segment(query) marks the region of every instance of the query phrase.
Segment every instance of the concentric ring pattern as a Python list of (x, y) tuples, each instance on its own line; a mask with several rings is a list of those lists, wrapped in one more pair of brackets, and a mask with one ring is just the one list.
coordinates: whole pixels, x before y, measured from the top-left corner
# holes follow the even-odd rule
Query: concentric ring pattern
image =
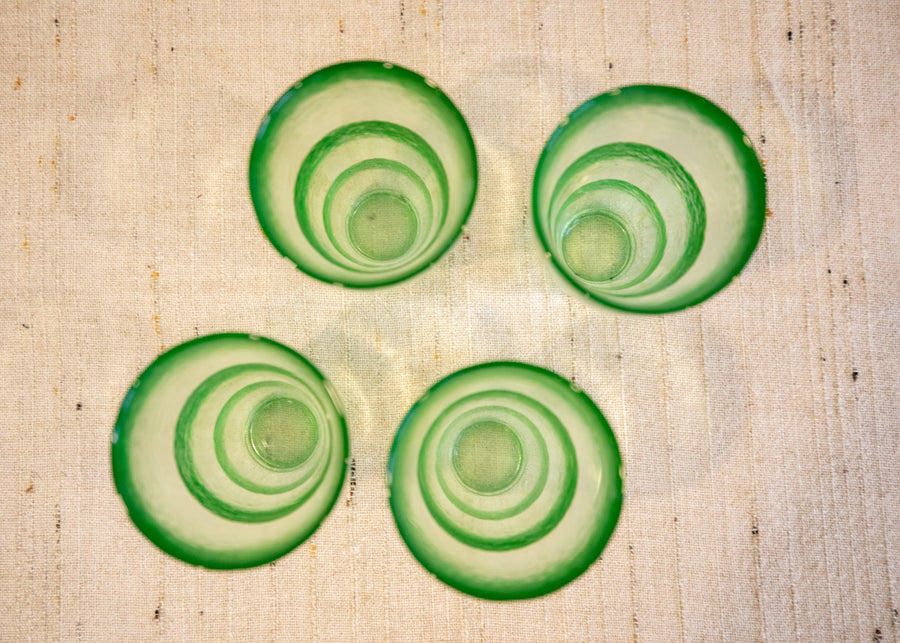
[(610, 306), (637, 312), (666, 312), (699, 303), (727, 284), (743, 267), (759, 240), (765, 216), (765, 178), (748, 138), (727, 114), (704, 98), (684, 90), (660, 86), (630, 86), (599, 95), (575, 110), (552, 134), (539, 161), (534, 182), (533, 204), (537, 236), (559, 270), (580, 290)]
[(384, 285), (407, 278), (433, 263), (455, 240), (471, 209), (476, 188), (477, 172), (474, 144), (461, 114), (439, 88), (418, 74), (389, 63), (365, 61), (339, 64), (316, 72), (294, 85), (273, 105), (259, 129), (250, 160), (250, 185), (252, 198), (262, 228), (275, 247), (302, 270), (322, 280), (357, 287)]
[(436, 384), (411, 408), (396, 435), (389, 462), (390, 502), (399, 531), (415, 557), (441, 580), (469, 594), (492, 599), (529, 598), (553, 591), (581, 574), (599, 555), (616, 525), (622, 502), (621, 460), (615, 438), (600, 411), (585, 394), (552, 372), (524, 364), (496, 362), (461, 370)]
[(140, 376), (124, 399), (112, 438), (112, 465), (115, 482), (132, 518), (141, 531), (163, 550), (189, 563), (214, 568), (238, 568), (259, 565), (279, 557), (309, 537), (333, 505), (343, 481), (348, 447), (346, 428), (336, 395), (321, 374), (304, 358), (278, 343), (252, 335), (224, 334), (204, 337), (182, 344), (159, 357)]

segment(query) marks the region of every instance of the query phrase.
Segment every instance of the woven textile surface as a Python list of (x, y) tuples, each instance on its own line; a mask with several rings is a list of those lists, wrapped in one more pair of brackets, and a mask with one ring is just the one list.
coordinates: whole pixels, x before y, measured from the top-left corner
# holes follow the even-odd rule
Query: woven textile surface
[[(887, 641), (900, 639), (900, 311), (900, 120), (900, 6), (892, 0), (519, 1), (395, 0), (388, 2), (39, 2), (4, 0), (0, 6), (0, 169), (0, 419), (0, 641), (86, 640)], [(625, 498), (621, 520), (600, 561), (565, 588), (540, 599), (505, 603), (477, 600), (446, 587), (416, 563), (394, 528), (384, 475), (394, 431), (410, 406), (432, 382), (466, 365), (500, 358), (548, 367), (580, 385), (603, 410), (618, 438), (625, 463)], [(111, 479), (109, 439), (119, 405), (132, 381), (160, 352), (192, 337), (228, 330), (263, 334), (303, 353), (331, 380), (346, 406), (352, 457), (342, 494), (326, 521), (308, 541), (272, 565), (236, 572), (213, 572), (181, 563), (158, 550), (131, 523)], [(659, 316), (627, 315), (574, 297), (540, 252), (531, 218), (531, 181), (542, 146), (559, 121), (584, 100), (616, 86), (649, 82), (681, 86), (706, 96), (730, 113), (754, 142), (768, 177), (768, 215), (762, 241), (744, 271), (719, 295), (686, 311)], [(249, 149), (265, 111), (294, 81), (323, 66), (352, 59), (388, 60), (437, 81), (467, 119), (479, 153), (479, 194), (463, 235), (437, 264), (414, 279), (375, 291), (340, 288), (307, 277), (281, 258), (261, 232), (248, 194)]]

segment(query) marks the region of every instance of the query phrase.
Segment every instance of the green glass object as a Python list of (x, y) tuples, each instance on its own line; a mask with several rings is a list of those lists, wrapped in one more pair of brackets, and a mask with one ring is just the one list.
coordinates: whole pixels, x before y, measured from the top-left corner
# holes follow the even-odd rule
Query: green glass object
[(518, 599), (538, 596), (555, 590), (577, 577), (598, 558), (618, 521), (622, 500), (621, 460), (616, 440), (601, 412), (587, 396), (568, 381), (549, 371), (521, 363), (495, 362), (460, 370), (434, 385), (409, 411), (395, 438), (388, 465), (390, 503), (399, 532), (416, 558), (441, 580), (468, 594), (491, 599)]
[(533, 188), (533, 209), (538, 239), (560, 272), (578, 289), (606, 305), (633, 312), (654, 313), (673, 311), (702, 302), (726, 285), (742, 269), (759, 241), (765, 216), (765, 176), (748, 138), (726, 113), (706, 99), (685, 90), (662, 86), (630, 86), (598, 95), (572, 112), (550, 137), (538, 163)]
[(333, 506), (344, 479), (349, 442), (339, 401), (328, 382), (304, 357), (273, 341), (252, 335), (223, 334), (202, 337), (180, 345), (158, 357), (137, 379), (123, 401), (112, 438), (112, 466), (115, 483), (134, 523), (147, 537), (167, 553), (195, 565), (224, 569), (248, 567), (269, 562), (287, 553), (311, 535)]
[(412, 276), (436, 261), (456, 239), (473, 206), (477, 179), (477, 167), (474, 144), (464, 119), (446, 95), (430, 81), (411, 71), (389, 63), (364, 61), (338, 64), (318, 71), (295, 84), (275, 103), (261, 123), (251, 155), (249, 172), (251, 196), (263, 230), (275, 247), (303, 271), (319, 279), (355, 287), (369, 287), (390, 284)]

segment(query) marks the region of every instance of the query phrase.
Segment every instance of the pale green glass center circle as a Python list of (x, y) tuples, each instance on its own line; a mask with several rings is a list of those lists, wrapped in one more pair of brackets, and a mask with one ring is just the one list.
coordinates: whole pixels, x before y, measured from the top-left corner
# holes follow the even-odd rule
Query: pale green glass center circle
[(516, 479), (521, 469), (523, 461), (523, 450), (522, 445), (515, 431), (503, 423), (491, 420), (477, 422), (465, 428), (459, 435), (453, 447), (452, 462), (457, 475), (462, 483), (476, 493), (488, 494), (497, 492), (511, 485)]
[(620, 222), (605, 213), (600, 212), (582, 215), (575, 219), (568, 227), (564, 233), (562, 242), (563, 256), (568, 267), (579, 277), (588, 281), (597, 282), (607, 281), (619, 275), (627, 264), (632, 252), (631, 237)]
[(319, 436), (319, 429), (314, 415), (308, 407), (299, 401), (288, 398), (278, 398), (265, 403), (253, 414), (249, 426), (249, 443), (256, 455), (266, 464), (277, 469), (289, 469), (300, 465), (310, 457), (315, 449)]
[(404, 196), (388, 191), (377, 191), (364, 196), (354, 207), (348, 222), (350, 240), (359, 252), (371, 259), (378, 261), (388, 261), (400, 257), (409, 250), (415, 240), (418, 226), (418, 219), (414, 207)]

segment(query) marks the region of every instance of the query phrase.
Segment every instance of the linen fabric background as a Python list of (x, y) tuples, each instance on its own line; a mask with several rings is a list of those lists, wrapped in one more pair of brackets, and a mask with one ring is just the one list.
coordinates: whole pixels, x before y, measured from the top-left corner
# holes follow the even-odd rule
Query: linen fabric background
[[(0, 189), (0, 414), (4, 425), (0, 455), (0, 640), (390, 640), (891, 641), (900, 633), (900, 448), (898, 266), (900, 5), (893, 0), (502, 2), (392, 0), (388, 2), (17, 2), (0, 5), (0, 118), (3, 134)], [(552, 369), (584, 388), (608, 417), (624, 454), (626, 495), (620, 523), (601, 560), (564, 589), (540, 599), (500, 604), (467, 597), (438, 582), (411, 557), (395, 529), (387, 501), (385, 469), (395, 428), (425, 387), (463, 366), (496, 359), (522, 360)], [(300, 351), (332, 380), (346, 407), (352, 445), (348, 475), (338, 503), (313, 538), (274, 564), (232, 574), (194, 568), (162, 554), (131, 524), (111, 480), (109, 438), (119, 405), (132, 381), (160, 352), (195, 336), (224, 331), (258, 332)], [(682, 86), (711, 98), (740, 122), (766, 165), (769, 210), (763, 240), (744, 271), (721, 293), (691, 310), (660, 316), (624, 315), (573, 296), (540, 253), (531, 221), (530, 188), (538, 155), (557, 122), (586, 99), (618, 85), (649, 82)], [(247, 157), (264, 112), (294, 81), (323, 66), (350, 59), (386, 59), (433, 78), (458, 106), (472, 130), (480, 164), (478, 197), (464, 234), (437, 264), (413, 280), (372, 292), (317, 283), (282, 260), (260, 231), (248, 194)]]

